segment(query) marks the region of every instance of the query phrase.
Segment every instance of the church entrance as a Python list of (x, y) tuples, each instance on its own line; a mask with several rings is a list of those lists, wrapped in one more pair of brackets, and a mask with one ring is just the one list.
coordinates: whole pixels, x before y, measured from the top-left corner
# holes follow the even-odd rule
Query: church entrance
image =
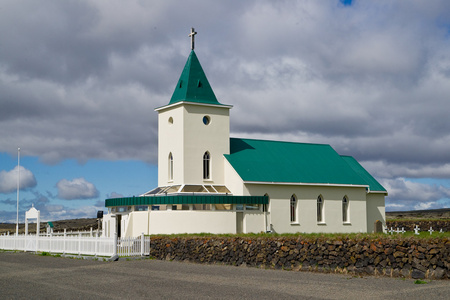
[(116, 217), (117, 227), (117, 236), (120, 237), (121, 237), (121, 227), (122, 219), (122, 215), (118, 214)]

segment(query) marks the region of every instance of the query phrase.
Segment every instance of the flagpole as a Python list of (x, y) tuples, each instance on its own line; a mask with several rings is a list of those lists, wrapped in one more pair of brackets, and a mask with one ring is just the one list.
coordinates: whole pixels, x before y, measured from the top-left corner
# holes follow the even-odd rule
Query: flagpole
[(20, 148), (18, 148), (18, 169), (17, 186), (17, 210), (16, 227), (16, 235), (18, 235), (19, 229), (19, 199), (20, 181)]

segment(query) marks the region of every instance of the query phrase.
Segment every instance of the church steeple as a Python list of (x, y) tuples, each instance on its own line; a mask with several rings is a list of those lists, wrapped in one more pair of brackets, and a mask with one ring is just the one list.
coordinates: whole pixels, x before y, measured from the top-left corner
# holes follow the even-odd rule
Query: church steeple
[(189, 56), (170, 101), (169, 104), (173, 104), (182, 101), (220, 105), (208, 81), (206, 76), (193, 49)]
[(230, 145), (229, 128), (229, 116), (232, 105), (225, 105), (218, 102), (196, 55), (194, 51), (194, 39), (195, 31), (192, 27), (191, 34), (191, 51), (174, 91), (169, 104), (155, 109), (158, 113), (158, 187), (169, 186), (214, 184), (223, 185), (225, 173), (223, 154), (229, 154)]
[(191, 47), (192, 49), (172, 96), (169, 104), (173, 104), (182, 101), (199, 103), (221, 105), (218, 101), (210, 85), (198, 59), (194, 51), (194, 36), (196, 33), (192, 27), (190, 36), (191, 38)]

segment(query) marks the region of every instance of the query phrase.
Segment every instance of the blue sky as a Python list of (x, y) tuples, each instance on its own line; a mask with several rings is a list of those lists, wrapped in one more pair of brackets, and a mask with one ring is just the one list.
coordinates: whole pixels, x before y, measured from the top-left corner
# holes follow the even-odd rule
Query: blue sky
[[(39, 161), (38, 157), (24, 156), (21, 152), (20, 166), (33, 174), (35, 180), (25, 180), (30, 177), (25, 172), (21, 173), (23, 187), (19, 194), (19, 205), (20, 211), (26, 211), (32, 204), (43, 212), (43, 217), (53, 220), (76, 217), (96, 217), (97, 210), (104, 210), (104, 200), (111, 197), (139, 195), (157, 186), (157, 166), (136, 160), (120, 160), (116, 161), (90, 160), (84, 163), (80, 163), (73, 159), (65, 160), (53, 165), (45, 164)], [(1, 214), (11, 220), (12, 212), (17, 210), (17, 190), (15, 189), (11, 192), (3, 192), (2, 197)], [(0, 160), (6, 170), (13, 170), (18, 165), (17, 154), (14, 158), (10, 154), (1, 153)], [(75, 190), (70, 189), (71, 185), (75, 185)]]
[(16, 182), (17, 148), (21, 147), (20, 219), (32, 204), (40, 209), (43, 220), (95, 217), (107, 197), (139, 195), (157, 186), (157, 113), (153, 110), (168, 103), (190, 51), (190, 27), (196, 28), (196, 52), (218, 100), (231, 106), (231, 136), (236, 137), (330, 144), (338, 153), (355, 157), (389, 192), (386, 202), (386, 210), (406, 210), (450, 207), (450, 100), (450, 1), (425, 1), (338, 1), (148, 1), (21, 1), (5, 0), (0, 3), (0, 222), (14, 222), (16, 217)]

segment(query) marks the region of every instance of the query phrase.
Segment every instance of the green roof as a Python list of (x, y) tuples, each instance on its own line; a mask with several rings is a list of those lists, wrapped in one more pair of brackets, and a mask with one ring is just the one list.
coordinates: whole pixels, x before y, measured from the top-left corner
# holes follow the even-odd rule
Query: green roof
[(373, 191), (387, 192), (385, 188), (366, 170), (359, 164), (357, 160), (350, 156), (341, 156), (350, 166), (353, 170), (367, 182), (372, 192)]
[(150, 196), (130, 197), (106, 199), (105, 204), (106, 207), (119, 206), (144, 205), (176, 204), (268, 204), (268, 196), (245, 196), (223, 195), (169, 195), (167, 196)]
[(170, 101), (168, 105), (183, 101), (208, 104), (222, 105), (218, 101), (208, 81), (206, 76), (193, 49), (189, 56)]
[[(243, 181), (252, 182), (287, 183), (324, 184), (349, 185), (358, 185), (369, 186), (372, 191), (380, 190), (385, 191), (377, 181), (358, 164), (359, 168), (348, 162), (348, 159), (341, 157), (330, 145), (322, 144), (313, 144), (258, 140), (230, 138), (230, 154), (225, 155), (226, 158), (242, 179)], [(365, 176), (361, 176), (362, 170), (366, 172)], [(356, 168), (360, 172), (355, 172)]]

